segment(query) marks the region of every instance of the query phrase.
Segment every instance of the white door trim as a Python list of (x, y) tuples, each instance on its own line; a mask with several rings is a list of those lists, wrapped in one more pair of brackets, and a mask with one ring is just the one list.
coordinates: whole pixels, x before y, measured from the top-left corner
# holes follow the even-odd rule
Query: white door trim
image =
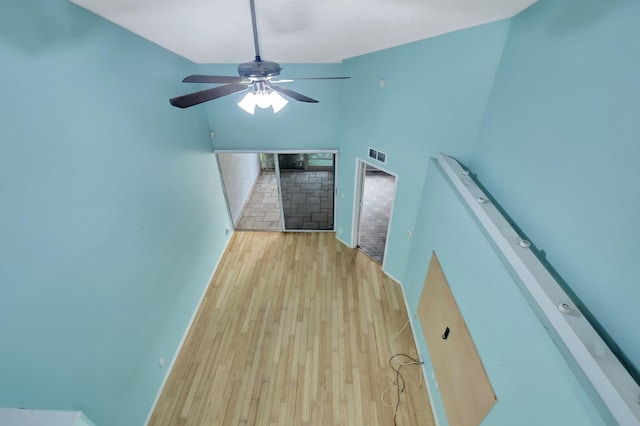
[(397, 174), (375, 164), (358, 157), (356, 157), (356, 170), (355, 175), (353, 217), (352, 220), (352, 233), (351, 248), (355, 248), (358, 246), (359, 234), (360, 220), (364, 190), (364, 186), (366, 170), (367, 165), (390, 175), (394, 177), (394, 181), (393, 198), (391, 202), (391, 208), (388, 225), (382, 265), (382, 270), (385, 271), (385, 264), (387, 260), (387, 253), (391, 228), (395, 205), (395, 199), (398, 181), (399, 178)]

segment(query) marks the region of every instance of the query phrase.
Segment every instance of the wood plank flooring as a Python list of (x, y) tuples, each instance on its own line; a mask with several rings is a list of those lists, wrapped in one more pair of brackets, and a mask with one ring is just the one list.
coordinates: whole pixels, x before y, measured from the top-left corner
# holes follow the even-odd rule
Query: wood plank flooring
[[(334, 233), (288, 233), (236, 232), (207, 291), (203, 302), (150, 420), (150, 425), (346, 425), (393, 425), (397, 392), (389, 359), (394, 352), (417, 356), (414, 341), (408, 326), (394, 339), (406, 323), (407, 317), (400, 287), (382, 273), (379, 265), (358, 250), (353, 250), (336, 241)], [(401, 368), (407, 388), (401, 393), (396, 425), (434, 425), (426, 390), (417, 365), (406, 365)]]

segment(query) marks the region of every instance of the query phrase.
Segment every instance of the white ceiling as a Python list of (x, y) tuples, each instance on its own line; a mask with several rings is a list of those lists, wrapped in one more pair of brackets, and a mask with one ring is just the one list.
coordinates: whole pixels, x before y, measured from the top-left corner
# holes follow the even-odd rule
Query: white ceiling
[[(335, 63), (351, 57), (457, 30), (511, 17), (537, 0), (255, 0), (258, 30), (262, 59), (285, 63)], [(196, 63), (238, 63), (254, 60), (254, 51), (249, 0), (70, 0), (75, 3), (147, 39)]]

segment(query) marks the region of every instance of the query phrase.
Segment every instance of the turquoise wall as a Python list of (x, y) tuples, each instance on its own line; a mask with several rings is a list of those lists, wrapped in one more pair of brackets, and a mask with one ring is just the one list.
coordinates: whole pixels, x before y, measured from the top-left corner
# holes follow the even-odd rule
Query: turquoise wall
[[(338, 124), (340, 120), (340, 93), (351, 84), (351, 80), (324, 81), (320, 80), (300, 80), (292, 83), (282, 83), (281, 85), (320, 101), (314, 104), (294, 101), (288, 98), (289, 104), (275, 115), (272, 109), (256, 108), (255, 115), (248, 114), (236, 105), (246, 94), (240, 92), (194, 108), (207, 110), (211, 130), (215, 131), (214, 149), (249, 150), (274, 149), (338, 149)], [(302, 77), (331, 77), (344, 75), (343, 64), (281, 64), (283, 68), (281, 78)], [(237, 75), (237, 65), (199, 65), (199, 72), (204, 74), (223, 75)], [(184, 84), (185, 93), (201, 89), (196, 85)], [(203, 84), (202, 88), (211, 87)], [(247, 60), (252, 60), (249, 54)]]
[[(592, 400), (580, 383), (514, 281), (512, 277), (469, 212), (454, 191), (435, 160), (430, 160), (421, 199), (419, 216), (408, 261), (410, 266), (403, 286), (421, 354), (427, 355), (428, 351), (419, 321), (415, 316), (432, 252), (436, 251), (444, 272), (497, 397), (497, 402), (482, 424), (489, 425), (519, 425), (523, 426), (556, 425), (578, 426), (616, 424), (598, 400)], [(440, 394), (432, 381), (430, 387), (435, 409), (441, 426), (447, 423)], [(425, 356), (425, 372), (430, 378), (433, 370), (430, 359)]]
[[(345, 75), (353, 78), (343, 81), (299, 81), (286, 86), (319, 100), (319, 104), (291, 103), (276, 115), (268, 110), (256, 109), (255, 117), (243, 112), (236, 104), (244, 94), (231, 95), (197, 107), (207, 112), (211, 129), (215, 132), (214, 147), (218, 149), (340, 149), (338, 178), (339, 194), (336, 230), (341, 230), (340, 238), (351, 245), (355, 164), (356, 158), (366, 158), (370, 145), (388, 154), (388, 163), (382, 167), (398, 175), (397, 194), (385, 267), (387, 273), (401, 281), (404, 274), (410, 242), (406, 232), (413, 229), (419, 202), (416, 191), (420, 189), (425, 176), (424, 159), (443, 151), (464, 159), (469, 159), (479, 129), (509, 26), (509, 21), (502, 21), (346, 60), (343, 64), (285, 64), (282, 77), (334, 76)], [(237, 65), (199, 65), (199, 72), (206, 74), (235, 75)], [(209, 86), (184, 85), (184, 94)], [(387, 85), (382, 89), (377, 85), (382, 77)]]
[[(431, 250), (437, 250), (500, 401), (486, 422), (490, 424), (606, 424), (579, 384), (462, 206), (447, 191), (436, 166), (428, 167), (428, 159), (443, 151), (467, 163), (596, 318), (637, 369), (640, 356), (639, 317), (631, 315), (640, 298), (636, 219), (640, 206), (638, 179), (640, 87), (637, 76), (640, 65), (640, 4), (636, 0), (540, 2), (517, 17), (346, 60), (343, 64), (285, 65), (283, 77), (350, 75), (347, 81), (298, 81), (287, 86), (321, 101), (316, 105), (292, 102), (278, 114), (258, 109), (254, 117), (237, 108), (241, 93), (183, 111), (170, 106), (167, 99), (201, 88), (178, 81), (192, 73), (236, 75), (236, 65), (195, 65), (63, 0), (44, 2), (26, 0), (0, 4), (0, 83), (4, 101), (0, 108), (0, 341), (4, 344), (0, 366), (0, 405), (85, 411), (96, 424), (142, 424), (166, 371), (156, 365), (161, 356), (169, 363), (227, 240), (228, 218), (208, 131), (216, 131), (215, 149), (340, 149), (337, 227), (350, 244), (355, 164), (371, 146), (389, 154), (385, 168), (399, 176), (385, 270), (402, 283), (414, 314)], [(414, 322), (421, 351), (428, 353), (418, 324)], [(444, 425), (441, 401), (435, 393), (436, 409)], [(498, 310), (506, 300), (514, 305), (502, 313)]]
[(635, 0), (570, 2), (541, 1), (513, 19), (502, 60), (485, 116), (485, 121), (470, 164), (481, 181), (543, 254), (544, 258), (556, 271), (596, 319), (636, 369), (640, 368), (640, 315), (636, 314), (640, 299), (640, 269), (638, 241), (640, 237), (640, 191), (638, 166), (640, 147), (640, 2)]
[[(345, 73), (354, 77), (343, 89), (340, 107), (340, 157), (338, 210), (336, 229), (342, 231), (340, 238), (351, 245), (355, 169), (356, 158), (368, 159), (368, 148), (372, 147), (388, 154), (387, 163), (382, 167), (397, 175), (396, 195), (385, 263), (385, 272), (399, 280), (403, 280), (411, 243), (406, 233), (414, 227), (426, 170), (425, 164), (426, 158), (445, 152), (463, 159), (469, 159), (479, 129), (509, 26), (509, 21), (501, 21), (350, 59), (344, 62)], [(377, 84), (383, 78), (386, 84), (383, 89)]]
[(142, 425), (166, 371), (157, 365), (161, 356), (169, 363), (226, 242), (227, 216), (204, 113), (171, 108), (167, 99), (181, 92), (180, 76), (196, 72), (196, 66), (64, 0), (43, 2), (22, 0), (0, 4), (0, 94), (0, 228), (0, 406), (84, 411), (91, 420), (101, 425)]

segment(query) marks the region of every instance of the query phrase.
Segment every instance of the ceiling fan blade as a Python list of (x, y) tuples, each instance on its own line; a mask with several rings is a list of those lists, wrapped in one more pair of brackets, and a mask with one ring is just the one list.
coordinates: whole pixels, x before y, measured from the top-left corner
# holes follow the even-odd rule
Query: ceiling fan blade
[(272, 82), (292, 82), (298, 80), (326, 80), (345, 79), (349, 79), (352, 77), (315, 77), (297, 78), (293, 77), (295, 78), (291, 78), (279, 80), (272, 80)]
[(243, 78), (238, 76), (223, 76), (201, 75), (190, 75), (182, 80), (182, 82), (193, 83), (222, 83), (226, 84), (231, 83), (239, 83), (243, 81)]
[(234, 83), (205, 90), (174, 98), (170, 99), (171, 105), (181, 108), (186, 108), (211, 100), (215, 99), (238, 92), (246, 90), (249, 86), (244, 84)]
[(277, 92), (298, 101), (312, 103), (318, 103), (318, 101), (314, 99), (308, 97), (292, 90), (284, 88), (280, 86), (269, 84), (268, 86)]

